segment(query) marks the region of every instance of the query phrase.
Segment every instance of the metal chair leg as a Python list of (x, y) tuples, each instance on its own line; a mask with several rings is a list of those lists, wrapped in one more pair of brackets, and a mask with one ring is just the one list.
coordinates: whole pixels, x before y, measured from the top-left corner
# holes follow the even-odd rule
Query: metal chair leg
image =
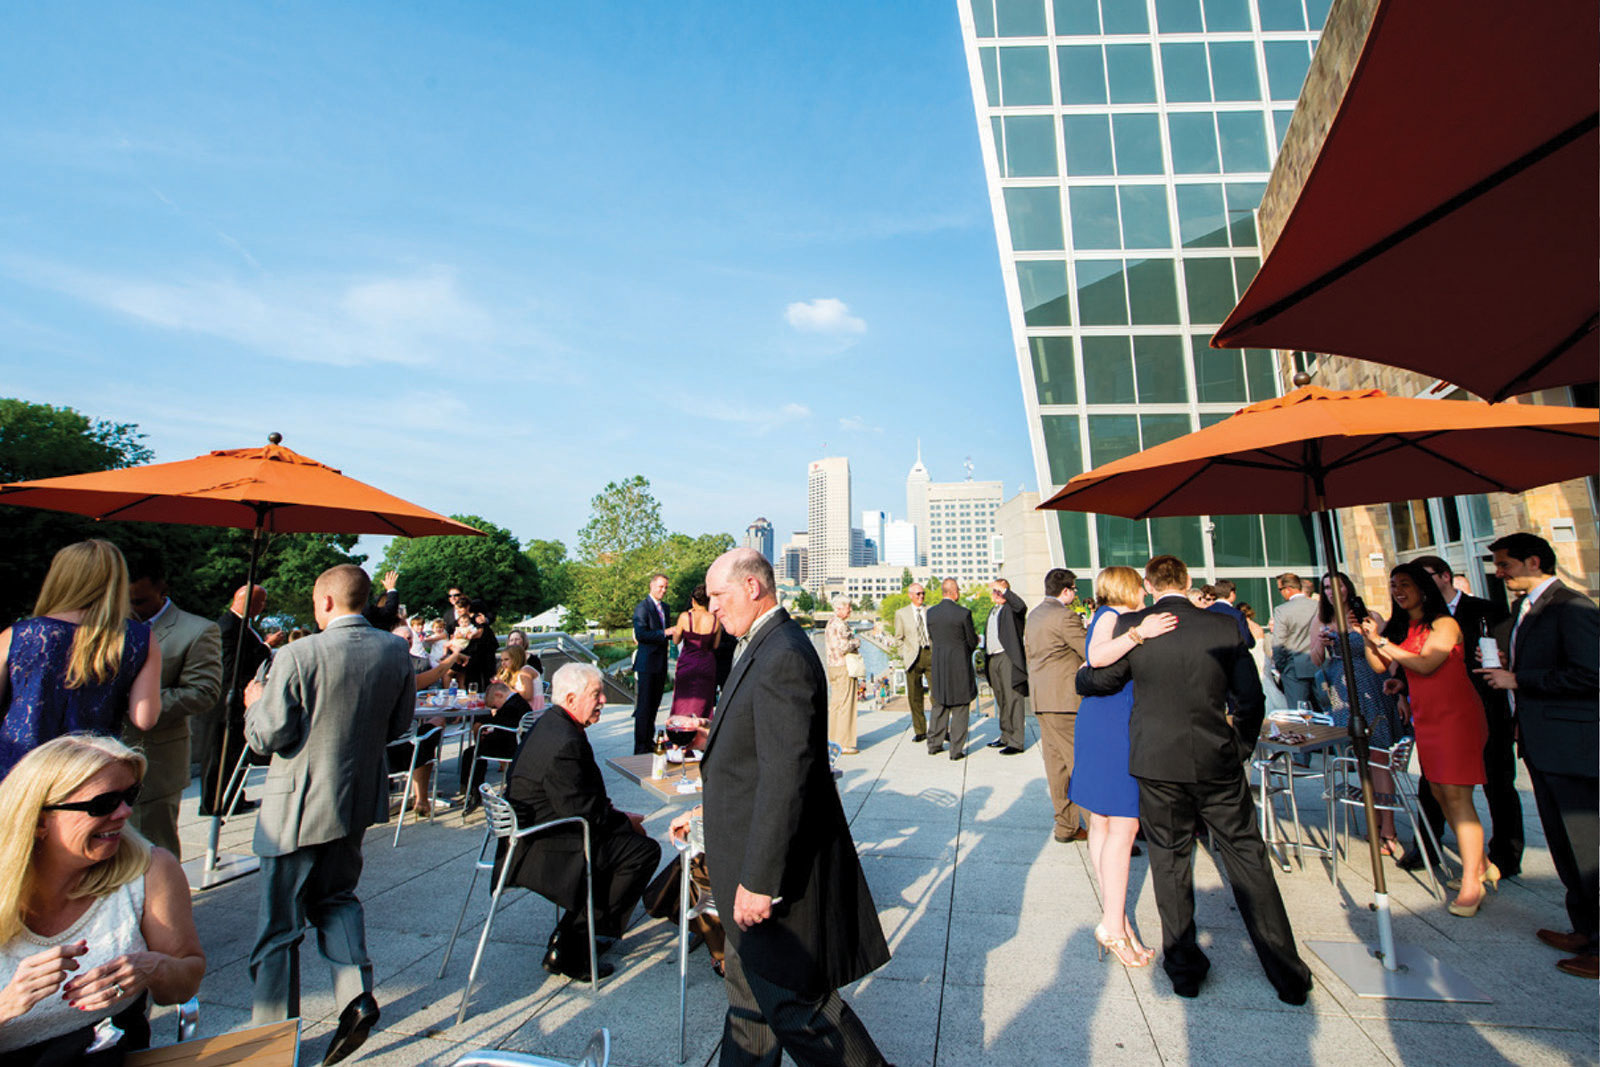
[(222, 808), (222, 814), (224, 818), (232, 817), (243, 792), (243, 781), (248, 773), (248, 762), (250, 753), (247, 747), (241, 754), (229, 779), (228, 784), (224, 791), (224, 802)]
[[(491, 900), (491, 904), (478, 943), (463, 994), (456, 1021), (457, 1026), (464, 1021), (470, 997), (504, 887), (503, 876)], [(510, 865), (509, 860), (502, 868), (503, 875)]]
[(691, 856), (687, 849), (680, 853), (679, 931), (679, 944), (680, 1044), (679, 1064), (685, 1063), (687, 1056), (686, 1000), (687, 966), (690, 940), (688, 912), (689, 908), (690, 862)]
[(472, 893), (475, 888), (476, 879), (483, 868), (482, 863), (489, 842), (494, 840), (491, 834), (480, 851), (480, 856), (474, 865), (473, 872), (468, 889), (463, 899), (462, 906), (439, 971), (438, 978), (442, 980), (449, 962), (469, 905)]
[(403, 787), (400, 809), (396, 823), (396, 829), (392, 847), (397, 847), (408, 808), (418, 751), (421, 745), (413, 738), (412, 744), (413, 750), (410, 763)]

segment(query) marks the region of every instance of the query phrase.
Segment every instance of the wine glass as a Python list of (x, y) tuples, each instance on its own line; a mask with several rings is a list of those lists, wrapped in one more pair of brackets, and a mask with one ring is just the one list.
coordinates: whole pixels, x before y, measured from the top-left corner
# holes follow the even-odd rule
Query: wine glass
[(687, 777), (688, 754), (698, 731), (698, 725), (695, 719), (687, 717), (671, 716), (666, 720), (665, 727), (669, 743), (681, 749), (683, 758), (680, 764), (680, 777)]

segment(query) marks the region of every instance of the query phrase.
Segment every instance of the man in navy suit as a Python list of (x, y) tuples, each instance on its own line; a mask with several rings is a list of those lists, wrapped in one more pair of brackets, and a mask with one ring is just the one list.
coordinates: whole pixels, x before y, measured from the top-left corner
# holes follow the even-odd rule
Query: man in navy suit
[(1600, 916), (1600, 781), (1596, 781), (1600, 754), (1600, 705), (1597, 697), (1600, 668), (1600, 614), (1590, 599), (1564, 585), (1555, 575), (1555, 553), (1547, 540), (1519, 531), (1490, 544), (1496, 572), (1509, 589), (1523, 594), (1514, 614), (1506, 669), (1481, 668), (1476, 672), (1490, 687), (1507, 692), (1551, 858), (1565, 890), (1571, 932), (1537, 930), (1538, 939), (1573, 956), (1555, 964), (1563, 972), (1592, 980), (1600, 978), (1597, 939)]
[(634, 709), (634, 755), (646, 753), (653, 750), (656, 718), (664, 690), (668, 664), (668, 645), (677, 634), (677, 628), (669, 625), (664, 599), (669, 581), (665, 574), (657, 573), (651, 577), (648, 596), (639, 602), (633, 613), (633, 628), (636, 646), (634, 661), (636, 699)]

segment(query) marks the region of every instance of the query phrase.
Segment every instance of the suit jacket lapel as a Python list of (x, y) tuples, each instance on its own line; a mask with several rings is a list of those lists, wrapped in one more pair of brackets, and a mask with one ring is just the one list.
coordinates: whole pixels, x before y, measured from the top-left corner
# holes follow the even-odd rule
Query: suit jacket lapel
[(779, 608), (775, 616), (745, 649), (734, 665), (727, 680), (724, 684), (707, 741), (707, 747), (702, 759), (709, 754), (725, 717), (725, 710), (738, 686), (742, 681), (757, 650), (778, 628), (791, 620), (785, 609)]

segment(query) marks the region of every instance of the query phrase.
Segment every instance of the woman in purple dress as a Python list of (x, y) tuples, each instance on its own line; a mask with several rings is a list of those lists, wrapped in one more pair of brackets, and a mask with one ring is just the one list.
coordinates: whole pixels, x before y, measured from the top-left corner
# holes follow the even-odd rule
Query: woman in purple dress
[(709, 600), (706, 588), (702, 583), (692, 592), (690, 608), (678, 617), (676, 643), (679, 648), (672, 700), (670, 711), (673, 716), (692, 716), (708, 720), (714, 710), (717, 668), (716, 651), (723, 637), (721, 626), (709, 609)]
[(141, 730), (153, 729), (161, 711), (159, 647), (148, 626), (131, 618), (127, 568), (121, 552), (110, 542), (96, 539), (69, 545), (55, 555), (36, 602), (33, 616), (0, 633), (0, 778), (34, 747), (64, 734), (85, 731), (116, 736), (126, 720)]

